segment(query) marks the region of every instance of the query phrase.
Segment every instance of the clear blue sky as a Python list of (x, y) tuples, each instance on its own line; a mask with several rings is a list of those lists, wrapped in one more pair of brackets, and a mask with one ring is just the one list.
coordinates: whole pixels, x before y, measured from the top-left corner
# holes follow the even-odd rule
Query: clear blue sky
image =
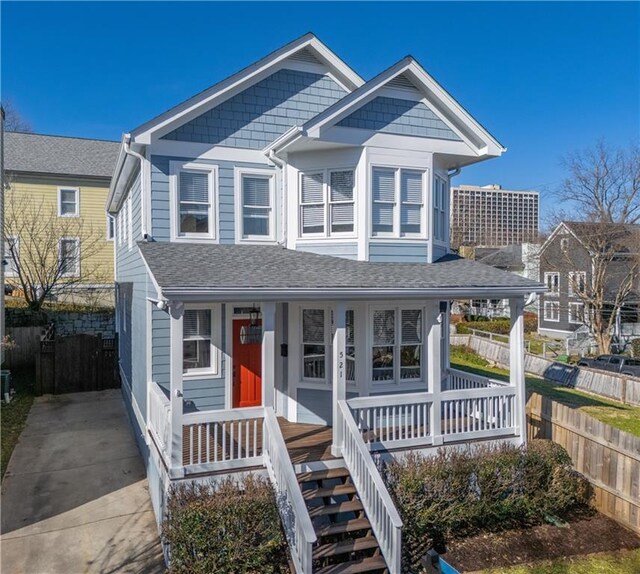
[[(50, 2), (40, 3), (2, 2), (2, 99), (11, 99), (37, 132), (113, 139), (308, 31), (312, 31), (367, 80), (409, 53), (509, 149), (504, 157), (464, 170), (455, 183), (501, 183), (505, 188), (549, 190), (557, 186), (563, 175), (558, 159), (567, 152), (590, 145), (602, 137), (614, 145), (624, 145), (640, 137), (640, 4), (634, 2), (446, 3), (330, 3), (290, 2), (286, 3)], [(543, 212), (553, 208), (545, 193)]]

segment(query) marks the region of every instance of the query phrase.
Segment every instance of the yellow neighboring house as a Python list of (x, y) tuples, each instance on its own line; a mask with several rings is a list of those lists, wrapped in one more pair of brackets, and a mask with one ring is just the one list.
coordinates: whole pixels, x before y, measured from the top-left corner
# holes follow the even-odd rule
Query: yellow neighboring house
[[(5, 136), (5, 168), (7, 187), (5, 195), (5, 234), (3, 262), (6, 290), (12, 287), (19, 293), (25, 289), (16, 266), (23, 267), (23, 275), (31, 276), (34, 290), (52, 288), (47, 298), (81, 301), (92, 297), (99, 293), (113, 299), (114, 222), (105, 212), (106, 199), (119, 148), (119, 142), (15, 132), (7, 132)], [(37, 270), (39, 257), (47, 261)]]

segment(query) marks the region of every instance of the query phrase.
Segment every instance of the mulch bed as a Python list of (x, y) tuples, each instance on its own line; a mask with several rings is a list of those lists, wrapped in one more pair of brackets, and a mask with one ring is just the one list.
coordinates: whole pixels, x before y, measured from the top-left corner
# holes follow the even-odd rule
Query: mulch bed
[(601, 514), (594, 514), (590, 516), (575, 517), (566, 526), (560, 527), (549, 524), (497, 533), (484, 534), (450, 543), (447, 552), (443, 556), (447, 562), (462, 572), (468, 573), (489, 568), (496, 568), (572, 556), (640, 548), (640, 536)]

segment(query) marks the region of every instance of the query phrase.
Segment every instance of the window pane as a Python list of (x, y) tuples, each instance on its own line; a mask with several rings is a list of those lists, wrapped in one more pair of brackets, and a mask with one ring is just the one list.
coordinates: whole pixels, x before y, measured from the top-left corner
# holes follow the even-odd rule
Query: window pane
[(372, 352), (372, 381), (380, 381), (393, 380), (394, 376), (393, 371), (394, 356), (393, 355), (394, 347), (390, 346), (384, 346), (380, 347), (373, 347)]
[(185, 203), (180, 204), (180, 233), (208, 233), (209, 229), (209, 209), (208, 205)]
[(393, 213), (394, 207), (390, 204), (375, 204), (374, 202), (372, 216), (372, 227), (374, 232), (386, 232), (393, 233)]
[(321, 205), (306, 205), (302, 206), (302, 227), (303, 233), (324, 233), (324, 205), (320, 204)]
[(421, 223), (422, 207), (418, 205), (408, 204), (403, 204), (401, 207), (401, 233), (414, 233), (418, 234), (421, 233)]
[(419, 204), (423, 204), (422, 177), (422, 173), (412, 171), (402, 170), (401, 175), (401, 192), (402, 202), (406, 202)]
[(372, 187), (373, 191), (372, 195), (374, 201), (395, 202), (395, 171), (386, 169), (373, 169), (373, 183)]
[(189, 340), (183, 342), (183, 371), (190, 369), (196, 369), (209, 368), (211, 365), (211, 344), (210, 340)]
[(323, 178), (323, 173), (309, 175), (304, 174), (302, 175), (301, 196), (301, 203), (324, 203)]
[(60, 264), (61, 274), (66, 275), (71, 275), (77, 273), (78, 253), (78, 246), (75, 240), (62, 240), (60, 244)]
[(266, 177), (255, 177), (243, 176), (243, 204), (246, 206), (255, 206), (270, 207), (270, 178)]
[(346, 333), (345, 339), (346, 347), (346, 381), (355, 381), (355, 343), (354, 328), (355, 330), (354, 321), (354, 310), (347, 310), (345, 315)]
[(194, 337), (209, 338), (211, 337), (211, 311), (207, 309), (195, 310), (191, 309), (186, 311), (185, 309), (183, 321), (183, 336), (185, 339)]
[(331, 232), (349, 232), (353, 231), (354, 211), (354, 203), (349, 203), (347, 204), (335, 204), (331, 205)]
[(353, 201), (354, 176), (354, 172), (350, 170), (351, 171), (344, 171), (332, 172), (330, 176), (331, 194), (331, 202), (342, 201)]
[(303, 345), (303, 377), (308, 378), (325, 379), (325, 345)]
[(62, 189), (60, 192), (60, 211), (61, 215), (73, 215), (77, 213), (76, 204), (76, 190)]
[(421, 310), (401, 310), (401, 343), (414, 343), (418, 344), (422, 342)]
[(401, 379), (419, 379), (421, 374), (420, 364), (421, 366), (421, 346), (417, 345), (413, 346), (401, 346)]
[(208, 174), (194, 172), (180, 171), (179, 192), (181, 202), (190, 202), (209, 203)]
[(245, 207), (243, 215), (243, 232), (245, 236), (269, 236), (269, 220), (270, 210), (262, 208), (251, 208)]
[(308, 343), (315, 343), (323, 345), (325, 344), (324, 324), (324, 309), (304, 309), (302, 319), (302, 331), (303, 342)]
[(354, 328), (355, 330), (354, 321), (354, 310), (347, 310), (345, 315), (346, 333), (346, 345), (354, 345)]
[(395, 310), (375, 310), (373, 318), (373, 337), (374, 345), (394, 344), (395, 340)]

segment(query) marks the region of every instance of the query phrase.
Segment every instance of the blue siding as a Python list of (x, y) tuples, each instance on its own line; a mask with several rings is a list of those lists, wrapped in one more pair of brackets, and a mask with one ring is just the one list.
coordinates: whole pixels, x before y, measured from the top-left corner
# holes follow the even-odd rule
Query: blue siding
[(376, 262), (397, 262), (420, 263), (428, 263), (428, 258), (427, 243), (410, 243), (403, 241), (398, 241), (394, 242), (370, 242), (369, 247), (369, 261)]
[(160, 310), (153, 306), (152, 313), (152, 379), (162, 387), (168, 393), (170, 390), (170, 316), (165, 312)]
[(402, 135), (435, 138), (462, 141), (451, 129), (422, 102), (380, 96), (374, 99), (339, 122), (338, 126), (371, 130)]
[(317, 254), (328, 255), (352, 259), (357, 259), (358, 253), (358, 247), (357, 243), (335, 243), (328, 241), (330, 242), (316, 243), (299, 243), (295, 246), (297, 250), (307, 252), (312, 252)]
[(438, 245), (434, 245), (433, 248), (433, 259), (434, 263), (436, 261), (448, 253), (448, 249), (444, 246)]
[(235, 202), (234, 167), (248, 168), (275, 169), (267, 163), (261, 164), (241, 162), (217, 161), (198, 159), (158, 156), (152, 156), (151, 160), (152, 168), (151, 214), (152, 218), (151, 231), (154, 241), (170, 241), (170, 201), (169, 178), (170, 161), (197, 161), (198, 163), (209, 164), (218, 166), (218, 215), (220, 243), (235, 243), (235, 218), (234, 214)]
[[(323, 425), (332, 425), (332, 391), (330, 388), (326, 390), (316, 389), (305, 389), (297, 389), (298, 413), (297, 411), (298, 422), (303, 423)], [(354, 398), (358, 394), (353, 392), (346, 392), (347, 399)]]
[(207, 143), (240, 148), (262, 149), (294, 125), (300, 125), (318, 114), (344, 96), (346, 92), (327, 75), (283, 69), (255, 84), (244, 91), (166, 135), (163, 139)]

